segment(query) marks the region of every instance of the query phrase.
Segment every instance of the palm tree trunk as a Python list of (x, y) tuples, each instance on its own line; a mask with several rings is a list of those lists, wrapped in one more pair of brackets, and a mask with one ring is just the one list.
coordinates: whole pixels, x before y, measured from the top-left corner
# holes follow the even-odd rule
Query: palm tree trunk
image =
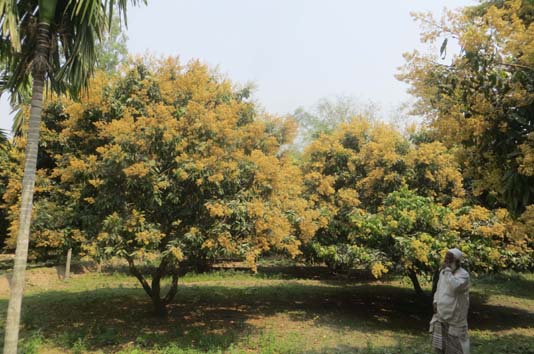
[(68, 280), (70, 276), (71, 261), (72, 253), (72, 248), (69, 248), (67, 252), (67, 256), (65, 270), (64, 280)]
[(18, 341), (22, 299), (25, 281), (25, 274), (28, 252), (33, 196), (36, 173), (36, 167), (39, 138), (39, 132), (42, 109), (46, 62), (48, 58), (50, 25), (45, 22), (40, 22), (38, 28), (38, 37), (33, 74), (33, 83), (29, 125), (27, 137), (24, 174), (22, 184), (22, 190), (17, 240), (15, 257), (5, 329), (4, 354), (16, 354)]

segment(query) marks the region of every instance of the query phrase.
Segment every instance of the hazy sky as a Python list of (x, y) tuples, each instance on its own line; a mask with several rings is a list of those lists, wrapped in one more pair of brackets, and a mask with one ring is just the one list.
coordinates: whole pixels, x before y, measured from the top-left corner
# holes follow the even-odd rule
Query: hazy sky
[[(373, 1), (351, 0), (149, 0), (149, 5), (129, 10), (128, 46), (132, 53), (149, 53), (159, 55), (177, 55), (185, 62), (195, 57), (212, 66), (218, 66), (219, 70), (238, 82), (255, 82), (257, 89), (254, 97), (270, 112), (282, 114), (292, 112), (299, 106), (310, 107), (320, 98), (341, 95), (353, 96), (362, 101), (372, 100), (382, 105), (387, 110), (407, 100), (406, 86), (393, 77), (403, 62), (402, 53), (420, 47), (418, 26), (410, 16), (410, 11), (430, 11), (439, 16), (445, 7), (452, 8), (476, 4), (476, 0), (391, 0)], [(0, 106), (0, 128), (11, 129), (11, 119), (6, 99), (2, 98)]]

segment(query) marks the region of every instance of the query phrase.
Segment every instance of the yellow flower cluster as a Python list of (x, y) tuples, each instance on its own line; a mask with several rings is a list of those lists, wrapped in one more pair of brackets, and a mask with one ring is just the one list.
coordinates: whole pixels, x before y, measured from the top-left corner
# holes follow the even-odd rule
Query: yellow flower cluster
[(381, 262), (376, 262), (372, 264), (371, 268), (371, 272), (373, 276), (377, 279), (381, 277), (386, 273), (388, 272), (388, 268), (384, 266)]
[(123, 169), (123, 171), (126, 175), (128, 177), (137, 177), (142, 178), (146, 176), (150, 171), (149, 167), (144, 163), (142, 162), (137, 162), (139, 163), (135, 163), (128, 167)]
[(223, 217), (229, 215), (231, 212), (231, 210), (225, 207), (223, 204), (214, 202), (215, 203), (210, 203), (206, 204), (206, 208), (208, 209), (210, 215), (214, 217)]

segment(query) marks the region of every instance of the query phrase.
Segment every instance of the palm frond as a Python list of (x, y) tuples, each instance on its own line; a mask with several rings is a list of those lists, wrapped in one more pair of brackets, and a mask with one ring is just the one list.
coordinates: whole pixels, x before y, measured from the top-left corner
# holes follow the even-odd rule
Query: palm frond
[(10, 104), (12, 111), (11, 113), (14, 114), (11, 133), (15, 136), (22, 136), (29, 116), (22, 110), (23, 106), (27, 106), (30, 104), (31, 96), (31, 91), (29, 87), (23, 90), (12, 95), (10, 100)]
[(0, 12), (2, 36), (9, 43), (11, 47), (14, 51), (20, 51), (21, 47), (20, 39), (20, 35), (18, 30), (19, 24), (19, 18), (17, 8), (17, 4), (16, 0), (0, 0)]
[[(101, 41), (107, 25), (111, 26), (114, 8), (126, 23), (126, 9), (128, 4), (139, 5), (147, 0), (66, 0), (58, 2), (54, 20), (51, 26), (51, 41), (48, 65), (47, 84), (51, 92), (62, 93), (68, 93), (75, 98), (80, 91), (87, 87), (88, 82), (93, 73), (97, 55), (95, 48), (97, 42)], [(30, 86), (32, 65), (34, 60), (38, 19), (38, 0), (0, 0), (0, 79), (3, 83), (0, 92), (8, 91), (13, 94), (26, 89)], [(15, 32), (20, 36), (18, 51), (13, 44), (17, 38), (13, 37)], [(11, 23), (17, 23), (16, 32), (12, 28)]]
[(6, 130), (0, 129), (0, 148), (1, 150), (5, 150), (9, 144), (9, 139), (8, 134)]
[(116, 8), (119, 14), (119, 18), (124, 21), (125, 26), (127, 27), (127, 11), (128, 3), (132, 3), (130, 5), (137, 6), (141, 4), (147, 5), (147, 0), (105, 0), (105, 7), (107, 8), (108, 20), (109, 28), (111, 28), (112, 19), (114, 14), (114, 9)]

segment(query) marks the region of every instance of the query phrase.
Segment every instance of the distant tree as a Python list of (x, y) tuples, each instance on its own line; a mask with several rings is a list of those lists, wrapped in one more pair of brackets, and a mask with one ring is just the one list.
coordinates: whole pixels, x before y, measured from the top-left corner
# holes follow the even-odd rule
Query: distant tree
[(373, 267), (374, 262), (366, 261), (377, 255), (376, 263), (380, 262), (381, 256), (373, 250), (371, 254), (365, 254), (366, 248), (350, 248), (354, 227), (351, 216), (360, 210), (366, 213), (374, 214), (380, 211), (387, 196), (403, 187), (413, 188), (422, 196), (431, 196), (446, 204), (463, 196), (461, 176), (452, 155), (439, 143), (413, 145), (390, 125), (359, 118), (348, 124), (342, 124), (329, 134), (323, 134), (310, 144), (304, 152), (303, 171), (307, 197), (321, 215), (321, 225), (309, 247), (309, 256), (325, 261), (334, 268), (353, 267), (356, 263)]
[(299, 125), (299, 130), (296, 142), (301, 148), (308, 144), (322, 133), (329, 133), (342, 123), (350, 123), (353, 119), (364, 117), (371, 120), (377, 120), (380, 107), (375, 103), (371, 102), (363, 103), (352, 97), (348, 96), (339, 96), (334, 99), (324, 98), (318, 101), (312, 108), (308, 110), (300, 106), (292, 115)]
[(96, 49), (97, 54), (96, 59), (96, 69), (111, 74), (117, 73), (120, 65), (127, 60), (128, 54), (128, 50), (127, 45), (128, 37), (125, 32), (122, 30), (120, 17), (115, 15), (111, 23), (101, 40), (97, 42)]

